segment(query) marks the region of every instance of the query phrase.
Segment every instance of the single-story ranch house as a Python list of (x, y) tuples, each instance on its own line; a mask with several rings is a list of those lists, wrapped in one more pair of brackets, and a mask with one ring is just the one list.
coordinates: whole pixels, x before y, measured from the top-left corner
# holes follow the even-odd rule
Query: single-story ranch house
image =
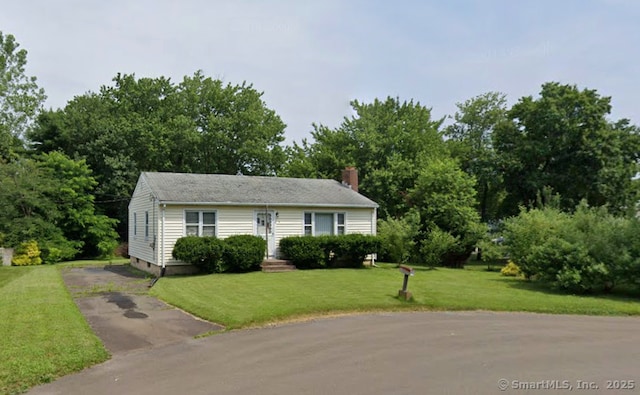
[(239, 234), (259, 235), (267, 241), (267, 258), (279, 258), (279, 242), (283, 237), (301, 235), (345, 234), (349, 233), (376, 234), (376, 212), (378, 204), (358, 193), (357, 171), (354, 167), (343, 170), (343, 183), (333, 180), (233, 175), (144, 172), (140, 175), (129, 205), (129, 252), (132, 266), (156, 274), (176, 274), (193, 272), (195, 268), (172, 258), (172, 251), (176, 240), (187, 235), (226, 237)]

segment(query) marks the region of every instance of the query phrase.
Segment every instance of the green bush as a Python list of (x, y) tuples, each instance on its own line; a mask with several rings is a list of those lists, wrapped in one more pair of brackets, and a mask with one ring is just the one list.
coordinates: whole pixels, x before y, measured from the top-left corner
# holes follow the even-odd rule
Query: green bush
[[(475, 185), (476, 181), (473, 177), (464, 172), (453, 159), (443, 159), (430, 161), (420, 172), (415, 181), (414, 188), (409, 191), (408, 198), (419, 215), (420, 219), (420, 231), (417, 242), (421, 249), (420, 260), (428, 260), (430, 265), (434, 265), (435, 257), (439, 257), (440, 263), (446, 266), (459, 267), (468, 259), (479, 240), (485, 237), (488, 230), (487, 226), (481, 223), (479, 214), (476, 209)], [(439, 242), (447, 243), (443, 247)]]
[(343, 267), (361, 267), (367, 255), (377, 253), (380, 248), (381, 241), (377, 236), (357, 234), (350, 234), (346, 235), (336, 235), (291, 237), (283, 238), (280, 242), (280, 246), (282, 253), (296, 265), (296, 267), (303, 269)]
[(12, 259), (12, 265), (19, 266), (39, 265), (42, 264), (41, 253), (38, 244), (35, 240), (31, 240), (26, 242), (20, 243), (14, 252), (14, 255)]
[(446, 255), (458, 249), (457, 246), (459, 240), (449, 233), (442, 230), (436, 226), (429, 234), (429, 235), (421, 240), (420, 245), (420, 250), (421, 258), (420, 260), (429, 266), (433, 267), (442, 263)]
[(326, 267), (325, 255), (321, 246), (318, 238), (311, 236), (292, 236), (281, 239), (279, 244), (282, 254), (290, 260), (291, 260), (296, 267), (300, 269), (313, 269)]
[(72, 241), (59, 237), (55, 240), (45, 240), (40, 243), (41, 257), (44, 264), (54, 264), (59, 262), (73, 259), (77, 254), (83, 243), (79, 241)]
[(222, 259), (224, 268), (224, 271), (239, 272), (245, 272), (249, 271), (260, 270), (260, 265), (264, 259), (266, 248), (266, 244), (264, 239), (258, 236), (250, 235), (234, 235), (223, 240), (224, 244), (224, 250)]
[(505, 221), (505, 243), (511, 258), (518, 263), (525, 277), (547, 282), (556, 287), (574, 292), (585, 293), (611, 290), (616, 284), (625, 283), (636, 288), (640, 287), (640, 238), (637, 233), (640, 228), (637, 218), (614, 217), (604, 208), (591, 208), (582, 202), (573, 214), (564, 213), (552, 208), (546, 208), (523, 211), (518, 216)]
[(327, 267), (348, 267), (355, 268), (362, 267), (364, 261), (367, 255), (379, 252), (381, 242), (379, 238), (371, 235), (355, 234), (346, 234), (348, 235), (324, 236), (320, 237), (320, 243), (323, 250)]
[(212, 273), (221, 272), (225, 269), (222, 264), (222, 258), (224, 251), (224, 243), (215, 237), (208, 237), (186, 236), (177, 240), (172, 251), (172, 256), (176, 259), (193, 265), (199, 268), (206, 273)]
[(504, 231), (505, 245), (510, 258), (518, 264), (523, 274), (527, 278), (531, 278), (536, 275), (540, 275), (544, 268), (539, 266), (534, 262), (530, 261), (534, 248), (542, 245), (551, 238), (560, 235), (567, 221), (570, 220), (570, 216), (553, 208), (546, 208), (527, 211), (523, 209), (517, 217), (508, 218), (504, 222)]
[(415, 239), (417, 239), (419, 234), (419, 214), (415, 211), (411, 211), (403, 217), (399, 219), (389, 218), (386, 220), (379, 220), (377, 226), (378, 235), (381, 245), (378, 259), (386, 262), (401, 263), (409, 262), (415, 254)]

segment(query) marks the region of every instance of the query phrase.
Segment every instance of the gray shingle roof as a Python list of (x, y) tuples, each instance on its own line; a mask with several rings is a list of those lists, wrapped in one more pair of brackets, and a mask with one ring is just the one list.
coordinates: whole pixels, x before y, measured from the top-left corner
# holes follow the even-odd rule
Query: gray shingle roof
[(238, 205), (306, 206), (345, 207), (379, 207), (376, 203), (337, 181), (324, 179), (310, 179), (233, 175), (150, 172), (143, 172), (142, 176), (158, 200), (167, 203), (182, 203), (189, 204), (202, 203)]

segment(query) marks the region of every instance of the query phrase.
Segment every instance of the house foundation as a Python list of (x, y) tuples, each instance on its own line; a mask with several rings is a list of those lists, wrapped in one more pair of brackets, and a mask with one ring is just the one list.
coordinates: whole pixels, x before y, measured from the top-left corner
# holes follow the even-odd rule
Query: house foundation
[[(157, 265), (143, 260), (135, 257), (131, 257), (130, 262), (131, 266), (151, 274), (155, 276), (161, 276), (161, 267)], [(191, 265), (173, 265), (169, 266), (166, 266), (164, 276), (173, 275), (180, 275), (195, 274), (200, 272), (195, 266)]]

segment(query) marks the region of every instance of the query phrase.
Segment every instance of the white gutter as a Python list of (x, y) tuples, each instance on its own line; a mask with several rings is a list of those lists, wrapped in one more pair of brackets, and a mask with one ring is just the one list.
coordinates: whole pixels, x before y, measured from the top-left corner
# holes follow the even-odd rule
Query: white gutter
[[(365, 205), (363, 204), (323, 204), (301, 203), (269, 203), (268, 206), (272, 207), (313, 207), (336, 208), (375, 208), (380, 207), (376, 204)], [(245, 203), (223, 202), (200, 202), (162, 201), (158, 201), (162, 204), (165, 204), (185, 206), (208, 206), (212, 205), (221, 206), (246, 207), (264, 207), (265, 203)]]

